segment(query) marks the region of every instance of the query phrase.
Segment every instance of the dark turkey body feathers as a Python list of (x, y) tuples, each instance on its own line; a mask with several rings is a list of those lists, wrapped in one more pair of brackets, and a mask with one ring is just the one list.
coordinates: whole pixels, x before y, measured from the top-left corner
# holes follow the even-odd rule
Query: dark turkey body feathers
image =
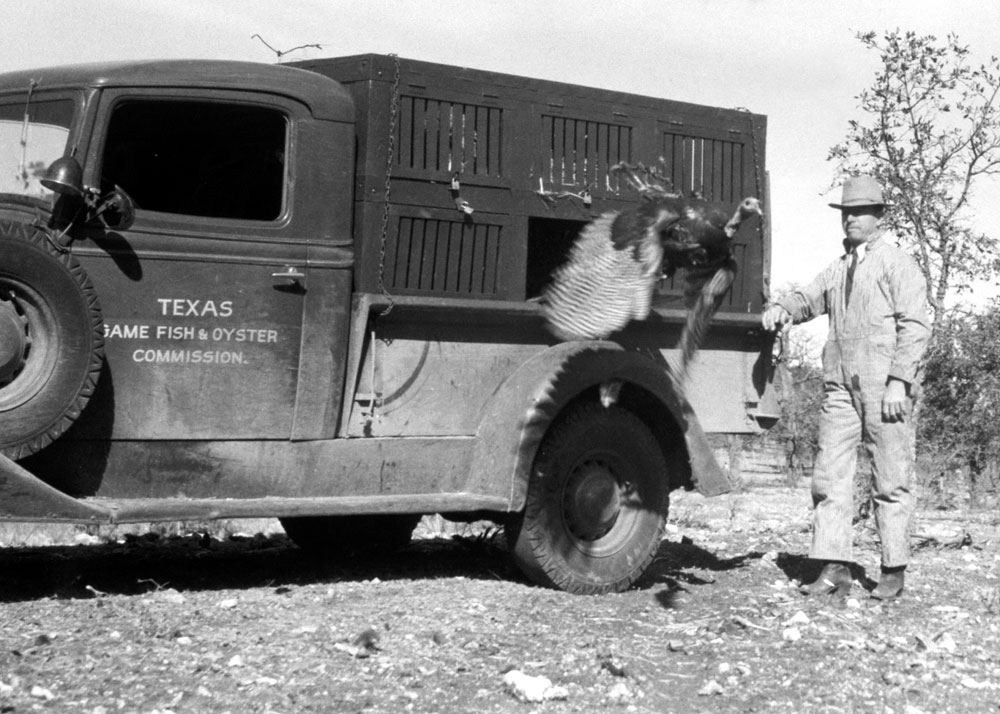
[(681, 354), (679, 373), (683, 375), (691, 358), (702, 342), (710, 319), (736, 275), (736, 264), (731, 255), (731, 241), (741, 223), (753, 214), (761, 214), (757, 198), (744, 199), (730, 218), (702, 202), (671, 195), (661, 195), (627, 211), (605, 214), (586, 226), (572, 249), (568, 261), (556, 271), (542, 299), (543, 310), (551, 332), (561, 339), (602, 339), (623, 328), (631, 319), (643, 319), (649, 314), (654, 286), (662, 275), (672, 276), (677, 269), (685, 269), (686, 294), (694, 299), (678, 346)]

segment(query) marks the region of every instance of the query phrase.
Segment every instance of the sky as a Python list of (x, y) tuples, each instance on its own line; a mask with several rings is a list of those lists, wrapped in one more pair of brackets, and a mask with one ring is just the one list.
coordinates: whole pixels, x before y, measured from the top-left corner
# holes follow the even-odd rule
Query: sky
[[(842, 236), (838, 212), (826, 205), (840, 196), (833, 164), (826, 161), (828, 149), (845, 138), (849, 119), (860, 117), (856, 96), (873, 82), (879, 59), (856, 39), (857, 32), (900, 29), (943, 37), (954, 32), (980, 62), (1000, 53), (1000, 2), (988, 0), (651, 0), (572, 0), (31, 0), (0, 0), (4, 21), (0, 36), (0, 71), (73, 63), (121, 59), (206, 58), (276, 62), (276, 54), (252, 35), (259, 34), (271, 47), (285, 51), (301, 45), (321, 45), (287, 53), (284, 61), (374, 52), (724, 107), (743, 107), (767, 116), (767, 165), (771, 185), (772, 281), (775, 286), (806, 282), (838, 255)], [(977, 230), (1000, 236), (1000, 184), (984, 186), (974, 202)]]

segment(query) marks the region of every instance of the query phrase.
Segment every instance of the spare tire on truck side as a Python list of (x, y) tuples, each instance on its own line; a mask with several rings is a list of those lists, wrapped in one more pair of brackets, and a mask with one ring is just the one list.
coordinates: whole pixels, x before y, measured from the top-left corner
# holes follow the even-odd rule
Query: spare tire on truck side
[(41, 227), (0, 220), (0, 453), (16, 461), (39, 451), (63, 433), (79, 416), (95, 389), (104, 358), (104, 331), (101, 310), (95, 291), (86, 273), (69, 251), (59, 247)]

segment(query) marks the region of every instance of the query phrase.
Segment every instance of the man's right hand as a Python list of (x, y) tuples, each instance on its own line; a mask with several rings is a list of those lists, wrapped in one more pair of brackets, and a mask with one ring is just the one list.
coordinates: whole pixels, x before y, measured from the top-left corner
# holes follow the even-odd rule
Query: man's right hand
[(792, 316), (785, 308), (780, 305), (775, 304), (770, 306), (764, 310), (761, 316), (762, 325), (764, 329), (771, 332), (779, 330), (786, 324), (792, 322)]

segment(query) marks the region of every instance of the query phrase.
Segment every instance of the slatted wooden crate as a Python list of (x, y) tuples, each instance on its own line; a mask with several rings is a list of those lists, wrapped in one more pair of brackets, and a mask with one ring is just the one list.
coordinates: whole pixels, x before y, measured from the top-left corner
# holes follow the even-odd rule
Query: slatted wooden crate
[[(751, 113), (380, 55), (365, 55), (295, 63), (344, 83), (357, 106), (358, 151), (355, 212), (356, 288), (365, 292), (384, 288), (393, 293), (521, 301), (536, 296), (552, 270), (566, 257), (573, 236), (583, 224), (604, 212), (634, 204), (640, 197), (610, 168), (619, 162), (653, 164), (669, 177), (674, 191), (699, 195), (729, 211), (747, 194), (763, 198), (767, 210), (765, 163), (765, 117)], [(765, 287), (768, 237), (756, 226), (737, 235), (735, 252), (742, 269), (721, 310), (745, 313), (761, 309)], [(655, 305), (668, 307), (681, 301), (679, 276), (661, 285)]]

